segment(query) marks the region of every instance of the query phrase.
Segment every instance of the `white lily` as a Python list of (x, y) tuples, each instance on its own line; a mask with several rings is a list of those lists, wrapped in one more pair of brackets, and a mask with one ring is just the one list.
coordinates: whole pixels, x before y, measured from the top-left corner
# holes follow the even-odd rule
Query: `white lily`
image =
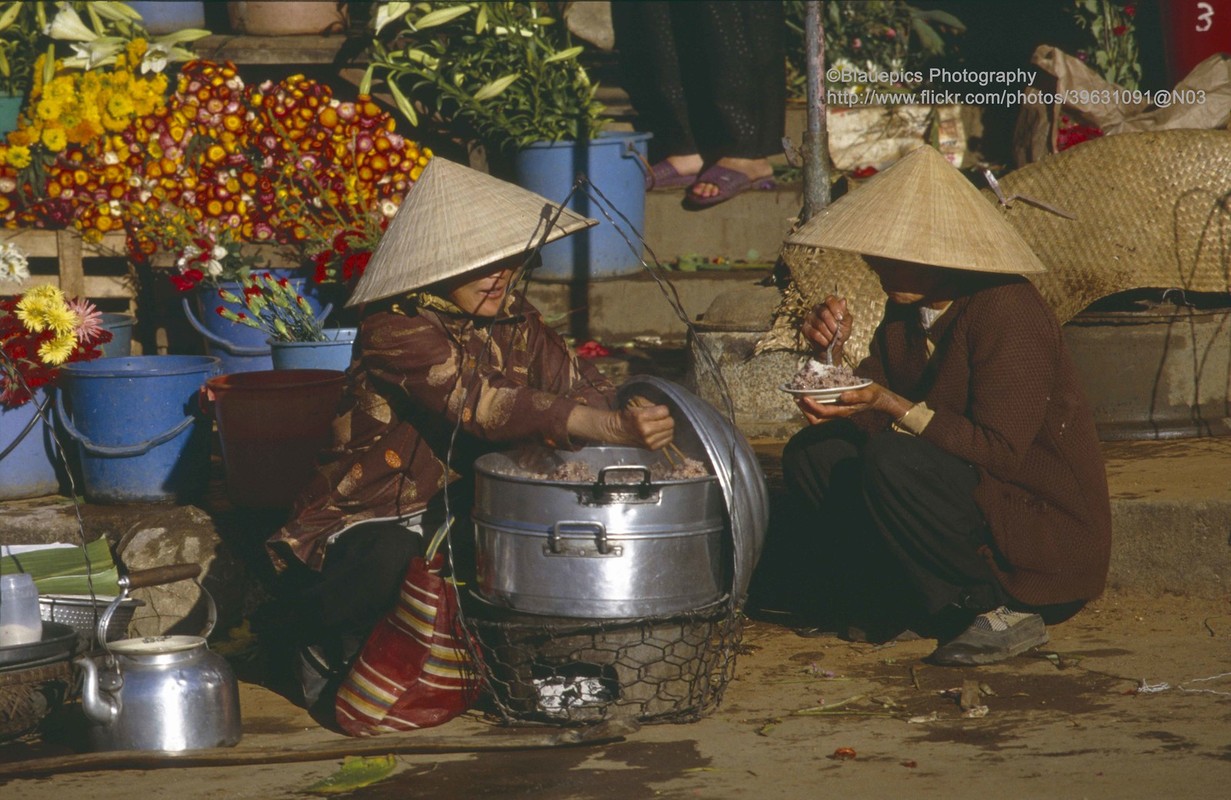
[(412, 4), (409, 2), (389, 2), (383, 3), (378, 6), (373, 24), (374, 25), (375, 33), (379, 34), (383, 28), (391, 22), (404, 16), (410, 9)]
[(65, 5), (60, 10), (44, 32), (52, 38), (73, 41), (91, 41), (100, 38), (100, 34), (86, 26), (77, 13), (71, 6)]
[(117, 38), (112, 37), (105, 39), (100, 38), (87, 43), (74, 42), (69, 45), (77, 55), (63, 60), (64, 66), (71, 68), (80, 68), (89, 70), (101, 65), (112, 63), (117, 55), (125, 49), (124, 42)]
[(143, 20), (140, 14), (125, 3), (112, 0), (96, 0), (92, 5), (93, 10), (100, 16), (113, 21), (135, 23), (141, 24)]
[(178, 50), (181, 48), (172, 48), (164, 44), (151, 43), (142, 58), (141, 69), (143, 75), (151, 72), (160, 73), (165, 69), (172, 55), (172, 49)]

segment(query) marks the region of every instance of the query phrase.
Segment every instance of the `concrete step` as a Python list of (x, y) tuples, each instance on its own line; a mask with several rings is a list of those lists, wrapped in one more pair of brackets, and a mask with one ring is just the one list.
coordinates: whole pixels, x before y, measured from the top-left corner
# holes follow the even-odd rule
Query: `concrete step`
[[(572, 317), (567, 329), (576, 337), (616, 343), (649, 336), (678, 346), (686, 340), (688, 331), (684, 320), (694, 323), (723, 292), (745, 290), (764, 284), (802, 205), (802, 186), (790, 183), (771, 190), (746, 192), (726, 202), (701, 211), (686, 210), (681, 204), (685, 190), (651, 191), (646, 196), (645, 238), (647, 246), (646, 261), (652, 269), (616, 278), (597, 278), (584, 283), (535, 280), (527, 293), (548, 318)], [(735, 263), (691, 272), (670, 269), (682, 257), (720, 258)], [(757, 305), (760, 326), (768, 330), (773, 309)], [(678, 294), (679, 308), (673, 302)]]
[(802, 207), (802, 184), (794, 183), (763, 191), (747, 191), (723, 203), (701, 210), (686, 210), (681, 204), (685, 190), (656, 190), (647, 193), (645, 238), (649, 247), (664, 262), (690, 254), (734, 260), (774, 262)]

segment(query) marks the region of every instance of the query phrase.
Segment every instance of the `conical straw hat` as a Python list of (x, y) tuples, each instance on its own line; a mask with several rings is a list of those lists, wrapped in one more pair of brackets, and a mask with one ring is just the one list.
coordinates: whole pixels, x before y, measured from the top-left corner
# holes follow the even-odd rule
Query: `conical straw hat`
[(542, 241), (549, 242), (598, 223), (564, 208), (556, 218), (559, 206), (528, 190), (436, 156), (431, 159), (386, 230), (346, 306), (353, 306), (410, 292), (532, 249)]
[(921, 146), (863, 185), (840, 198), (785, 239), (786, 243), (847, 251), (936, 266), (979, 272), (1026, 274), (1045, 272), (1045, 267), (1026, 242), (1004, 218), (1000, 209), (983, 195), (933, 147)]

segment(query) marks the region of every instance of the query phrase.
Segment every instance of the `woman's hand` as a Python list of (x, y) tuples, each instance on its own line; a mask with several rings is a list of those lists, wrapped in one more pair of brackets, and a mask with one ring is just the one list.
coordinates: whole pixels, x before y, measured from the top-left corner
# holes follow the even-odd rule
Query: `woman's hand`
[(801, 396), (796, 399), (796, 403), (810, 424), (816, 424), (831, 419), (850, 416), (863, 410), (876, 410), (887, 414), (896, 421), (906, 414), (913, 405), (910, 401), (876, 383), (866, 387), (843, 392), (833, 404), (819, 403), (806, 396)]
[(623, 420), (623, 427), (633, 438), (633, 442), (637, 446), (652, 450), (657, 450), (665, 447), (672, 442), (674, 431), (674, 420), (667, 405), (656, 405), (640, 397), (633, 397), (625, 408), (619, 412)]
[(653, 404), (640, 398), (632, 398), (628, 406), (618, 411), (606, 411), (579, 404), (569, 416), (567, 426), (571, 437), (599, 443), (634, 446), (652, 450), (662, 449), (673, 441), (674, 421), (667, 406)]
[(830, 295), (820, 304), (812, 308), (805, 317), (800, 330), (813, 346), (817, 358), (822, 360), (831, 341), (838, 337), (832, 352), (834, 363), (841, 363), (844, 345), (849, 338), (853, 325), (854, 315), (848, 311), (846, 299)]

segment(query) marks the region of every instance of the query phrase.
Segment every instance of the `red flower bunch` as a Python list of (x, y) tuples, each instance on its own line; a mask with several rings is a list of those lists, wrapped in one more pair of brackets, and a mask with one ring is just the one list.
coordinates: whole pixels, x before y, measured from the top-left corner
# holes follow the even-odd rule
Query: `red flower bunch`
[(388, 223), (388, 219), (382, 216), (367, 228), (350, 228), (339, 233), (333, 238), (332, 247), (317, 253), (312, 259), (315, 266), (314, 280), (320, 283), (331, 281), (339, 281), (350, 286), (361, 277)]

